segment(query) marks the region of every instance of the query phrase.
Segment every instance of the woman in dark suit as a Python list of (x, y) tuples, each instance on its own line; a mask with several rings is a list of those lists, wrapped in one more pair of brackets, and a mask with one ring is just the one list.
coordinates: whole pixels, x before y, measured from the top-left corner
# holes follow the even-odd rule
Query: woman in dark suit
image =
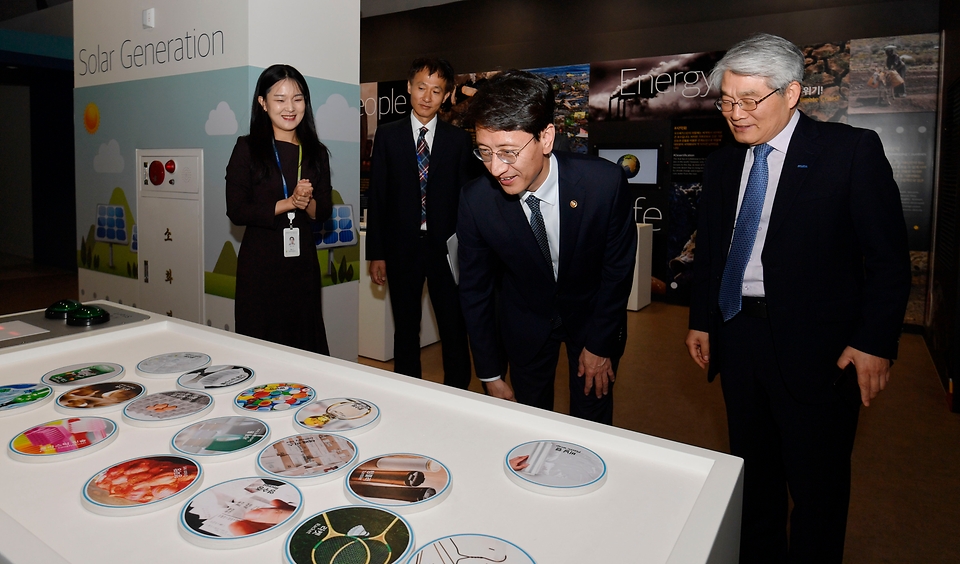
[(289, 65), (272, 65), (259, 76), (251, 110), (250, 133), (238, 139), (226, 170), (226, 193), (227, 215), (235, 225), (246, 227), (238, 257), (235, 304), (235, 328), (237, 333), (322, 354), (329, 354), (321, 307), (321, 274), (310, 222), (329, 218), (332, 207), (328, 151), (317, 136), (308, 86), (301, 73)]

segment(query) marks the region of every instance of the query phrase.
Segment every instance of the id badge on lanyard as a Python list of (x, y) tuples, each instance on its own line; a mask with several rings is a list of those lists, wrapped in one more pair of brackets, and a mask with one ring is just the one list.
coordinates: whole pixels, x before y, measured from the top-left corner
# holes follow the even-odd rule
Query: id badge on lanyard
[(289, 227), (283, 230), (284, 252), (284, 257), (296, 257), (300, 256), (300, 251), (299, 228), (294, 228), (292, 223), (296, 213), (292, 211), (287, 213), (287, 216), (289, 220)]
[[(300, 247), (299, 228), (293, 227), (293, 221), (295, 217), (295, 211), (291, 211), (286, 213), (289, 221), (289, 227), (282, 230), (283, 231), (284, 258), (300, 257)], [(278, 152), (274, 141), (274, 151), (280, 173), (285, 198), (289, 197), (288, 190), (285, 178), (283, 174)], [(297, 176), (300, 177), (301, 173), (302, 151), (302, 146), (299, 146), (298, 169)]]

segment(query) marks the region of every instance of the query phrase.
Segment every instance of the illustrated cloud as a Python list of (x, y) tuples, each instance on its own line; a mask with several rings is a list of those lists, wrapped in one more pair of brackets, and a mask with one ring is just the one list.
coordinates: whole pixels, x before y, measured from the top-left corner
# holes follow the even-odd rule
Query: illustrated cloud
[(120, 152), (120, 148), (118, 143), (114, 138), (107, 143), (100, 145), (98, 154), (94, 158), (93, 166), (95, 171), (99, 173), (121, 173), (124, 168), (124, 160)]
[(338, 141), (359, 142), (359, 108), (353, 108), (341, 94), (332, 94), (327, 99), (315, 112), (316, 128), (321, 141)]
[(235, 114), (227, 102), (221, 101), (214, 110), (210, 111), (205, 126), (206, 133), (211, 136), (222, 135), (235, 135), (238, 129), (238, 125)]

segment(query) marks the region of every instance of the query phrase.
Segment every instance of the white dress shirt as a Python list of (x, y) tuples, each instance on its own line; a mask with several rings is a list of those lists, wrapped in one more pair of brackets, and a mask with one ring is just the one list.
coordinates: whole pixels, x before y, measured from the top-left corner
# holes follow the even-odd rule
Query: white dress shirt
[[(767, 156), (768, 170), (768, 182), (756, 237), (752, 251), (744, 272), (742, 291), (742, 296), (765, 296), (765, 291), (763, 281), (763, 268), (761, 260), (771, 212), (788, 147), (799, 119), (799, 111), (794, 111), (794, 114), (783, 130), (767, 143), (774, 149)], [(738, 200), (738, 213), (743, 199), (750, 172), (754, 161), (753, 148), (747, 151), (742, 172)]]

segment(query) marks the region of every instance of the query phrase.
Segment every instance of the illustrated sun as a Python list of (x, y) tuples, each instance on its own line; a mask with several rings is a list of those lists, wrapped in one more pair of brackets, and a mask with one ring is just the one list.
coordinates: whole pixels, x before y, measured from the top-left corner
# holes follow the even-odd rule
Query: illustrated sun
[(98, 130), (100, 123), (100, 115), (99, 110), (96, 104), (92, 102), (87, 104), (84, 113), (84, 123), (86, 131), (90, 134), (94, 134)]

